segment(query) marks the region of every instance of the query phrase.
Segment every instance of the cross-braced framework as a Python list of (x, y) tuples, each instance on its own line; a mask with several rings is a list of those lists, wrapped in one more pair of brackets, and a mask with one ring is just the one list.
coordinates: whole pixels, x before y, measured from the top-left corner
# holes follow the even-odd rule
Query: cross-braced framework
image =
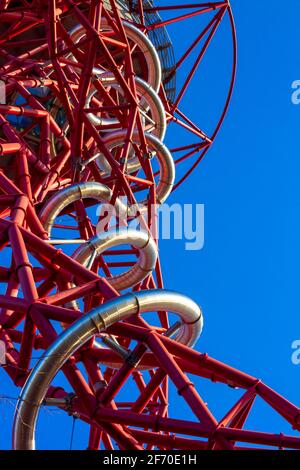
[[(202, 329), (202, 313), (198, 305), (183, 295), (164, 289), (159, 257), (156, 220), (158, 208), (197, 166), (212, 144), (223, 122), (232, 94), (236, 64), (236, 44), (233, 18), (229, 1), (155, 6), (151, 1), (100, 0), (78, 1), (74, 0), (20, 1), (0, 0), (0, 75), (7, 99), (0, 107), (0, 244), (1, 253), (0, 338), (6, 348), (6, 361), (3, 367), (17, 387), (23, 387), (15, 415), (13, 443), (16, 449), (35, 449), (36, 423), (41, 407), (55, 407), (82, 421), (89, 429), (88, 449), (235, 449), (263, 447), (300, 448), (300, 438), (247, 429), (247, 419), (258, 396), (297, 430), (300, 410), (260, 381), (193, 349)], [(229, 75), (227, 96), (209, 134), (183, 111), (182, 105), (191, 84), (225, 20), (227, 24), (227, 41), (232, 50), (232, 67)], [(195, 385), (200, 378), (240, 389), (235, 403), (222, 419), (217, 419), (201, 397)], [(197, 34), (183, 53), (176, 58), (166, 27), (183, 24), (194, 20), (193, 29)], [(177, 126), (185, 142), (171, 150), (163, 143), (168, 124)], [(180, 395), (175, 405), (169, 398), (169, 390), (172, 386)], [(186, 419), (182, 418), (180, 400), (186, 405)], [(107, 213), (108, 204), (116, 209), (113, 216)], [(41, 360), (34, 366), (34, 359), (39, 353)], [(138, 218), (139, 229), (131, 227)]]

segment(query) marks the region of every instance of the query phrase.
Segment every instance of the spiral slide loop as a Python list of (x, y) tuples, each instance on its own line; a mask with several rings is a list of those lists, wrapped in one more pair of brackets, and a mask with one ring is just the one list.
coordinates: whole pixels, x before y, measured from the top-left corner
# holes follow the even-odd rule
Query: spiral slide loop
[[(101, 183), (93, 182), (85, 182), (72, 185), (65, 188), (54, 194), (47, 202), (39, 214), (41, 222), (50, 237), (54, 222), (60, 213), (67, 207), (77, 201), (83, 199), (93, 199), (103, 203), (110, 204), (112, 197), (112, 193), (111, 189)], [(127, 208), (118, 198), (114, 204), (116, 212), (117, 213), (127, 214)]]
[[(171, 154), (167, 147), (156, 137), (149, 133), (145, 133), (145, 137), (149, 150), (155, 154), (159, 165), (159, 180), (156, 189), (156, 203), (161, 204), (166, 201), (173, 188), (175, 177), (175, 165)], [(109, 133), (104, 140), (109, 149), (112, 150), (123, 145), (126, 137), (126, 129)], [(126, 170), (129, 174), (139, 170), (141, 166), (137, 157), (133, 157), (128, 159)], [(109, 164), (103, 155), (99, 155), (98, 160), (99, 166), (105, 176), (109, 175), (111, 171)], [(135, 131), (132, 138), (132, 142), (139, 144), (140, 142), (138, 131)], [(144, 200), (139, 203), (142, 211), (147, 207), (147, 200)]]
[[(127, 21), (123, 21), (125, 32), (129, 40), (133, 41), (135, 45), (139, 48), (147, 65), (147, 78), (146, 80), (153, 89), (158, 92), (161, 82), (161, 76), (162, 78), (160, 59), (154, 46), (147, 36), (135, 26)], [(78, 25), (69, 33), (72, 40), (75, 44), (85, 37), (85, 29), (80, 25)], [(101, 29), (107, 31), (112, 31), (105, 18), (102, 18)]]
[[(164, 108), (161, 99), (151, 86), (151, 85), (138, 77), (135, 77), (136, 88), (139, 99), (139, 108), (148, 131), (151, 132), (163, 142), (166, 132), (166, 117)], [(96, 126), (101, 126), (110, 129), (120, 125), (118, 120), (115, 118), (101, 118), (91, 113), (87, 114), (92, 123)], [(97, 77), (105, 87), (111, 87), (117, 89), (122, 95), (122, 90), (118, 82), (115, 78), (113, 74), (101, 71), (101, 73), (97, 73)], [(89, 94), (86, 103), (86, 107), (89, 108), (93, 97), (97, 92), (97, 91), (94, 87)], [(151, 118), (147, 116), (151, 112)]]
[(107, 303), (93, 310), (76, 322), (63, 332), (41, 358), (31, 374), (22, 392), (16, 409), (14, 427), (14, 450), (35, 450), (35, 429), (40, 407), (44, 399), (48, 389), (54, 377), (67, 360), (82, 346), (91, 338), (115, 323), (126, 319), (133, 315), (137, 315), (146, 312), (161, 310), (167, 310), (178, 314), (182, 322), (182, 326), (177, 335), (176, 340), (190, 346), (194, 345), (202, 331), (203, 324), (202, 313), (199, 307), (187, 297), (179, 294), (164, 290), (146, 291), (129, 294)]
[(143, 280), (152, 272), (155, 267), (158, 253), (156, 245), (151, 236), (145, 232), (124, 228), (110, 231), (97, 235), (85, 244), (80, 246), (74, 253), (72, 257), (82, 265), (86, 266), (93, 255), (99, 256), (108, 249), (121, 245), (128, 244), (139, 250), (139, 257), (137, 262), (129, 271), (112, 277), (107, 279), (114, 288), (119, 291), (132, 287)]

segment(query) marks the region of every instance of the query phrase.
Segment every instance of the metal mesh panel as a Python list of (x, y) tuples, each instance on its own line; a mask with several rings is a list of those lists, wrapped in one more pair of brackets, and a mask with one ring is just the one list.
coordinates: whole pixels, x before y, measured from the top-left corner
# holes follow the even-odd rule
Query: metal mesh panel
[[(166, 28), (162, 27), (148, 33), (150, 39), (155, 46), (161, 62), (162, 68), (162, 79), (167, 97), (172, 103), (175, 99), (176, 93), (176, 74), (171, 74), (175, 66), (175, 57), (172, 43)], [(128, 17), (127, 9), (131, 6), (133, 12), (138, 12), (138, 4), (137, 0), (129, 1), (131, 0), (118, 0), (120, 7), (124, 12), (124, 17)], [(147, 26), (161, 22), (161, 18), (157, 12), (145, 12), (145, 22)], [(147, 8), (151, 8), (153, 4), (152, 0), (143, 0), (143, 5)], [(138, 15), (133, 13), (132, 16), (135, 22), (140, 22)]]
[[(149, 32), (149, 37), (155, 46), (160, 58), (161, 63), (162, 67), (162, 77), (165, 90), (168, 98), (172, 103), (175, 99), (176, 91), (176, 75), (174, 74), (170, 76), (171, 73), (174, 69), (175, 63), (175, 59), (173, 47), (172, 43), (166, 28), (162, 27), (155, 30)], [(147, 25), (155, 24), (161, 21), (160, 16), (156, 13), (149, 13), (145, 12), (145, 21)], [(150, 7), (152, 6), (152, 2), (149, 0), (144, 0), (144, 5)]]

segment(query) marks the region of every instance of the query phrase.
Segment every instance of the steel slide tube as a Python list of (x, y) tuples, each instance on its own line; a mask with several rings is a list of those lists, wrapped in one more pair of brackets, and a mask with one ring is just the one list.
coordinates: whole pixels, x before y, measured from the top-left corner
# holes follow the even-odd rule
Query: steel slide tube
[[(51, 235), (51, 231), (56, 217), (69, 205), (81, 199), (85, 199), (90, 198), (109, 205), (113, 194), (110, 188), (100, 183), (94, 182), (84, 182), (69, 186), (54, 194), (47, 202), (39, 214), (40, 220), (48, 234)], [(117, 214), (121, 213), (123, 214), (127, 214), (127, 207), (117, 198), (114, 204), (115, 209)]]
[[(147, 65), (148, 72), (147, 81), (156, 92), (158, 92), (161, 83), (162, 75), (160, 60), (157, 52), (153, 44), (146, 35), (131, 23), (123, 20), (123, 25), (125, 30), (126, 36), (137, 45), (143, 54)], [(78, 43), (85, 35), (85, 30), (82, 25), (78, 25), (73, 30), (69, 32), (71, 38), (74, 43)], [(101, 23), (101, 29), (110, 31), (111, 29), (107, 22), (106, 18), (103, 17)]]
[[(163, 204), (171, 192), (174, 185), (175, 175), (175, 165), (171, 154), (168, 148), (156, 137), (152, 134), (146, 132), (145, 134), (146, 142), (150, 151), (155, 155), (158, 160), (159, 166), (159, 180), (156, 187), (156, 200), (157, 204)], [(110, 150), (112, 150), (117, 147), (123, 146), (126, 138), (127, 131), (122, 129), (111, 133), (105, 137), (104, 142)], [(97, 160), (100, 168), (105, 176), (109, 175), (111, 171), (111, 167), (103, 155), (101, 153)], [(127, 173), (132, 173), (138, 170), (141, 166), (137, 157), (129, 158), (126, 169)], [(132, 142), (139, 143), (140, 138), (139, 137), (138, 131), (134, 131), (132, 138)], [(138, 204), (147, 208), (147, 201), (145, 200)]]
[(138, 249), (139, 255), (137, 262), (131, 269), (124, 273), (108, 278), (107, 279), (112, 287), (119, 291), (133, 286), (140, 282), (144, 279), (152, 272), (155, 267), (158, 254), (157, 247), (151, 235), (145, 232), (128, 228), (118, 228), (118, 229), (100, 233), (79, 247), (72, 256), (72, 258), (86, 267), (92, 256), (98, 256), (108, 249), (121, 245), (128, 244)]
[[(165, 110), (160, 98), (150, 84), (138, 77), (135, 77), (136, 88), (139, 99), (139, 108), (146, 125), (147, 125), (147, 113), (151, 110), (152, 119), (152, 125), (147, 131), (152, 133), (162, 141), (163, 141), (166, 133), (166, 127), (167, 127)], [(122, 89), (118, 81), (112, 73), (107, 73), (103, 71), (99, 71), (99, 73), (97, 68), (97, 77), (104, 86), (108, 86), (117, 89), (122, 95)], [(101, 118), (92, 113), (88, 113), (89, 120), (96, 126), (115, 127), (120, 125), (119, 120), (115, 118)], [(90, 109), (90, 104), (93, 97), (97, 92), (97, 91), (94, 87), (87, 96), (86, 107)]]
[(153, 311), (170, 311), (178, 314), (181, 320), (182, 325), (176, 337), (177, 341), (193, 346), (201, 334), (203, 323), (202, 311), (197, 304), (187, 297), (171, 291), (161, 290), (154, 290), (128, 294), (108, 302), (94, 309), (74, 323), (60, 335), (43, 355), (32, 371), (21, 393), (16, 410), (14, 422), (13, 439), (13, 448), (17, 450), (35, 450), (35, 429), (40, 407), (46, 395), (48, 389), (54, 377), (69, 358), (92, 337), (100, 333), (115, 323), (127, 319), (131, 316)]

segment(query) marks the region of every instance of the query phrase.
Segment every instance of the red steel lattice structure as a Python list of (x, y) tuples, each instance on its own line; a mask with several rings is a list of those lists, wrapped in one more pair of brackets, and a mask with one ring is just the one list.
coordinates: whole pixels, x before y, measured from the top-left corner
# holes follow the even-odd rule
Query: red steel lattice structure
[[(0, 280), (3, 293), (0, 297), (1, 340), (6, 347), (6, 361), (3, 367), (17, 387), (23, 387), (15, 415), (13, 446), (17, 449), (33, 449), (37, 416), (41, 406), (55, 406), (89, 425), (88, 449), (197, 449), (300, 448), (300, 437), (248, 430), (246, 421), (258, 396), (299, 431), (299, 409), (258, 380), (193, 349), (202, 328), (202, 312), (194, 302), (184, 296), (164, 289), (157, 245), (156, 209), (193, 171), (211, 146), (224, 119), (233, 89), (236, 64), (235, 30), (229, 1), (155, 7), (151, 1), (91, 0), (44, 0), (22, 1), (0, 0), (0, 75), (7, 99), (0, 107)], [(208, 135), (180, 109), (181, 102), (224, 17), (229, 21), (233, 43), (233, 70), (224, 108), (212, 134)], [(193, 376), (245, 390), (232, 407), (220, 421), (210, 411), (191, 380)], [(209, 20), (181, 58), (175, 61), (165, 26), (209, 14)], [(90, 212), (108, 203), (116, 207), (116, 224), (120, 223), (120, 210), (125, 211), (128, 222), (139, 216), (141, 231), (121, 227), (114, 232), (108, 224), (102, 232), (96, 230), (97, 222), (103, 221), (103, 212), (95, 221)], [(170, 151), (163, 142), (168, 123), (176, 124), (186, 131), (186, 143)], [(168, 401), (168, 387), (171, 382), (190, 411), (189, 419), (176, 418), (176, 409)], [(180, 89), (175, 91), (176, 73), (200, 44), (200, 49)], [(121, 402), (119, 396), (132, 379), (136, 389), (133, 400)], [(170, 326), (170, 312), (177, 314), (181, 320)], [(41, 358), (33, 368), (33, 360), (40, 350)], [(179, 169), (183, 161), (189, 165), (184, 172)], [(142, 314), (152, 312), (149, 322)], [(162, 20), (159, 15), (165, 13), (168, 19)]]

